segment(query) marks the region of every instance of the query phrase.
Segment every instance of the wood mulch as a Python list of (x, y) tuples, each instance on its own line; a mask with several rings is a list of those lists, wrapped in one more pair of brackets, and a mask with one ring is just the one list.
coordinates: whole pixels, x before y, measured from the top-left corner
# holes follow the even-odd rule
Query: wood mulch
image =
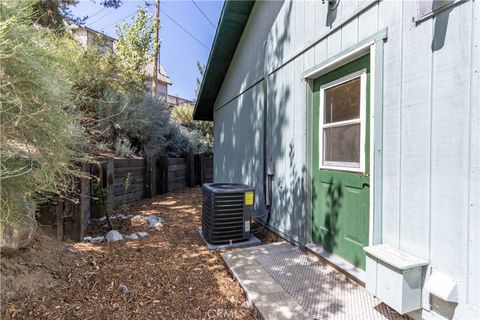
[[(114, 243), (63, 243), (55, 250), (44, 250), (45, 243), (37, 239), (32, 248), (14, 258), (2, 257), (2, 266), (22, 265), (24, 275), (30, 270), (41, 271), (52, 278), (52, 286), (39, 292), (13, 295), (7, 302), (2, 295), (2, 319), (195, 319), (258, 319), (255, 310), (245, 305), (246, 298), (239, 284), (233, 279), (218, 252), (208, 251), (198, 234), (198, 229), (201, 225), (201, 188), (193, 188), (171, 193), (152, 199), (139, 201), (131, 210), (131, 214), (155, 215), (165, 219), (165, 224), (160, 230), (150, 230), (138, 219), (113, 221), (122, 234), (137, 231), (148, 231), (150, 235), (139, 240), (125, 240)], [(90, 227), (93, 237), (106, 231), (104, 222), (96, 222)], [(36, 255), (43, 255), (41, 260), (31, 259)], [(265, 233), (262, 238), (272, 240)]]

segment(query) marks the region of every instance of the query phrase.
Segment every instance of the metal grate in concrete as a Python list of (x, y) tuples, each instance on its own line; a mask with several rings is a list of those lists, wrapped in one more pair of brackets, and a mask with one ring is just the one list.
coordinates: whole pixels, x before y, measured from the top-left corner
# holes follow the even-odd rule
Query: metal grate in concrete
[(266, 272), (299, 304), (315, 319), (326, 319), (345, 320), (360, 319), (364, 320), (377, 319), (404, 319), (403, 317), (382, 303), (362, 287), (347, 280), (345, 276), (328, 266), (323, 262), (312, 257), (294, 246), (289, 250), (279, 250), (265, 254), (259, 254), (254, 258)]

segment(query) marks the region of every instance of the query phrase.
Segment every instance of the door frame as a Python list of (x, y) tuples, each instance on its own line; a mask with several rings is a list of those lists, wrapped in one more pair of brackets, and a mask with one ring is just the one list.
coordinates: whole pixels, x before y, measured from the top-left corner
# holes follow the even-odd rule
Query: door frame
[(304, 72), (303, 77), (305, 81), (306, 98), (306, 133), (306, 180), (304, 178), (306, 223), (306, 244), (313, 243), (312, 236), (313, 229), (312, 225), (313, 217), (312, 188), (312, 157), (313, 153), (312, 138), (313, 83), (316, 78), (369, 53), (370, 57), (371, 82), (370, 91), (370, 180), (370, 189), (369, 196), (370, 200), (369, 213), (369, 245), (382, 244), (382, 164), (383, 142), (383, 76), (384, 42), (388, 36), (388, 30), (385, 28), (368, 37), (347, 49)]

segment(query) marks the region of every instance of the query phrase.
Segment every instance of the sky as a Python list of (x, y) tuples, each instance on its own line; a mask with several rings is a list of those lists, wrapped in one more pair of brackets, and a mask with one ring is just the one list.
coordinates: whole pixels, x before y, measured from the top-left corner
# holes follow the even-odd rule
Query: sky
[[(197, 68), (197, 60), (202, 64), (207, 64), (210, 49), (214, 39), (216, 29), (223, 5), (223, 0), (194, 0), (160, 0), (160, 8), (164, 11), (160, 13), (161, 28), (160, 33), (161, 44), (160, 51), (160, 62), (174, 84), (169, 87), (169, 94), (177, 95), (184, 98), (195, 99), (196, 79), (201, 77)], [(92, 29), (100, 31), (117, 39), (115, 26), (119, 22), (124, 21), (129, 22), (135, 14), (137, 6), (145, 7), (145, 0), (124, 0), (120, 8), (116, 9), (103, 8), (97, 1), (87, 0), (81, 0), (76, 6), (71, 8), (73, 14), (79, 17), (89, 16), (85, 24)], [(152, 5), (147, 9), (153, 15), (154, 11), (153, 0), (147, 0)], [(209, 20), (205, 17), (196, 5), (202, 10)]]

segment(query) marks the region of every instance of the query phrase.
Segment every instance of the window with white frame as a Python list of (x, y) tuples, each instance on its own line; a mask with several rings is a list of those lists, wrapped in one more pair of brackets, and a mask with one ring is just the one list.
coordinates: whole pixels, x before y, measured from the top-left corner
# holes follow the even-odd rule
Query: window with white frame
[(366, 71), (362, 70), (324, 85), (320, 89), (320, 122), (319, 126), (320, 130), (320, 168), (363, 172), (365, 168), (365, 140), (366, 96)]

